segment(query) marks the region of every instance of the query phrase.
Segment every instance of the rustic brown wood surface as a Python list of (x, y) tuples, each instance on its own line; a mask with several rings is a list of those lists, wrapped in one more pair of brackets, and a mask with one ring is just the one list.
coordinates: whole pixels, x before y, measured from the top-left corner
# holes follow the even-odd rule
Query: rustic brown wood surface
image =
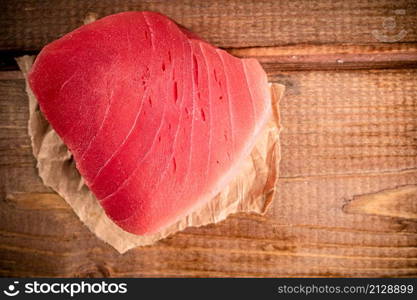
[[(285, 84), (287, 88), (281, 107), (283, 125), (281, 174), (278, 196), (266, 216), (242, 214), (232, 216), (219, 224), (187, 229), (152, 246), (133, 249), (122, 255), (99, 240), (83, 226), (63, 199), (44, 186), (37, 174), (27, 131), (28, 108), (23, 79), (18, 70), (0, 71), (0, 276), (261, 276), (417, 276), (417, 11), (415, 1), (131, 1), (47, 1), (1, 1), (0, 36), (0, 67), (9, 64), (13, 54), (30, 50), (37, 51), (46, 43), (81, 25), (86, 15), (94, 13), (100, 17), (118, 11), (136, 9), (156, 10), (167, 14), (213, 43), (229, 49), (234, 55), (256, 57), (263, 63), (271, 81)], [(397, 37), (394, 43), (385, 43), (372, 34), (373, 29), (391, 38), (403, 30), (407, 35)], [(387, 20), (396, 22), (396, 27), (389, 27)]]
[[(295, 0), (291, 1), (255, 0), (178, 0), (170, 1), (146, 0), (93, 0), (89, 1), (77, 0), (55, 0), (49, 1), (27, 0), (3, 0), (0, 21), (0, 49), (37, 50), (49, 42), (80, 26), (87, 15), (94, 14), (99, 17), (127, 10), (149, 10), (162, 12), (216, 45), (229, 48), (284, 45), (306, 43), (312, 44), (335, 43), (376, 43), (375, 37), (372, 32), (376, 30), (385, 33), (382, 27), (384, 22), (388, 22), (389, 36), (396, 36), (402, 29), (408, 32), (400, 41), (405, 42), (414, 42), (417, 37), (417, 6), (415, 0), (348, 0)], [(395, 18), (396, 28), (392, 28), (391, 23), (387, 18)]]

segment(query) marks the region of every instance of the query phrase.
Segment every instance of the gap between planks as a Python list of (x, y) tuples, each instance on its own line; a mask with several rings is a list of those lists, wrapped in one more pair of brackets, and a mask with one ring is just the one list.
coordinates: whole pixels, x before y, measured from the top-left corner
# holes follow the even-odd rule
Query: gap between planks
[[(234, 48), (225, 49), (230, 53), (238, 57), (245, 58), (257, 58), (269, 74), (271, 74), (281, 71), (327, 70), (345, 70), (417, 68), (417, 43), (379, 43), (377, 44), (365, 44), (361, 45), (343, 44), (331, 44), (315, 45), (311, 44), (270, 47)], [(14, 57), (22, 56), (26, 53), (19, 51), (9, 51), (2, 53), (0, 50), (0, 62), (2, 62), (0, 69), (0, 80), (24, 79), (23, 75), (18, 69), (17, 65), (14, 61)]]

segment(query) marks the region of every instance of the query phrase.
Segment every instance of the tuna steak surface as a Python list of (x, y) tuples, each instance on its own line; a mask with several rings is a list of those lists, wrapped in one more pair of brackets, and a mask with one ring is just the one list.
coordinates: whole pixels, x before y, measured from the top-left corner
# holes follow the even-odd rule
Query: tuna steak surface
[(269, 119), (271, 112), (270, 95), (266, 74), (255, 59), (238, 59), (204, 41), (161, 14), (150, 12), (127, 12), (109, 16), (79, 28), (46, 46), (38, 56), (29, 75), (29, 82), (44, 115), (72, 153), (79, 171), (109, 217), (124, 230), (139, 235), (154, 233), (171, 224), (205, 204), (223, 189), (239, 171), (240, 167), (253, 148), (257, 138)]

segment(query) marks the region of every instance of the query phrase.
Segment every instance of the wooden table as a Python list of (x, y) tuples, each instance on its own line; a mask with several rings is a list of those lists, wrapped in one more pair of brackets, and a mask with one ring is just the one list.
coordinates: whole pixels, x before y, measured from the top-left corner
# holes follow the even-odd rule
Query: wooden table
[[(174, 276), (219, 277), (328, 276), (417, 276), (417, 6), (414, 0), (338, 1), (121, 1), (90, 1), (74, 0), (60, 1), (1, 1), (0, 38), (0, 276)], [(103, 16), (124, 10), (154, 10), (166, 14), (212, 43), (227, 49), (236, 55), (257, 57), (267, 71), (271, 82), (284, 83), (287, 88), (281, 109), (283, 127), (281, 175), (278, 196), (266, 216), (243, 214), (235, 215), (216, 225), (188, 229), (148, 247), (136, 248), (122, 255), (95, 237), (77, 218), (63, 199), (44, 186), (37, 174), (27, 131), (28, 106), (22, 76), (13, 61), (14, 56), (29, 53), (36, 53), (47, 43), (81, 25), (86, 16)]]

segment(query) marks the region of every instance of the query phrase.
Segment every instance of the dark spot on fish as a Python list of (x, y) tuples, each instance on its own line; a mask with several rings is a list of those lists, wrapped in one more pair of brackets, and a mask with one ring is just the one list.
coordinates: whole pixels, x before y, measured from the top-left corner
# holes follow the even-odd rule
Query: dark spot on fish
[(206, 121), (205, 113), (203, 109), (201, 109), (201, 117), (203, 121)]
[(171, 53), (172, 52), (168, 51), (168, 60), (170, 64), (172, 61)]
[(150, 71), (148, 67), (146, 67), (143, 74), (142, 74), (141, 78), (143, 81), (147, 81), (149, 79), (150, 75)]
[(193, 63), (194, 77), (194, 81), (197, 86), (198, 84), (198, 68), (197, 59), (195, 55), (193, 53)]
[(177, 165), (176, 164), (176, 160), (174, 156), (173, 161), (173, 169), (175, 173), (176, 171)]
[(164, 61), (162, 64), (162, 71), (165, 71), (166, 67)]
[(175, 80), (173, 87), (173, 94), (174, 102), (177, 103), (178, 97), (178, 85), (176, 81)]

